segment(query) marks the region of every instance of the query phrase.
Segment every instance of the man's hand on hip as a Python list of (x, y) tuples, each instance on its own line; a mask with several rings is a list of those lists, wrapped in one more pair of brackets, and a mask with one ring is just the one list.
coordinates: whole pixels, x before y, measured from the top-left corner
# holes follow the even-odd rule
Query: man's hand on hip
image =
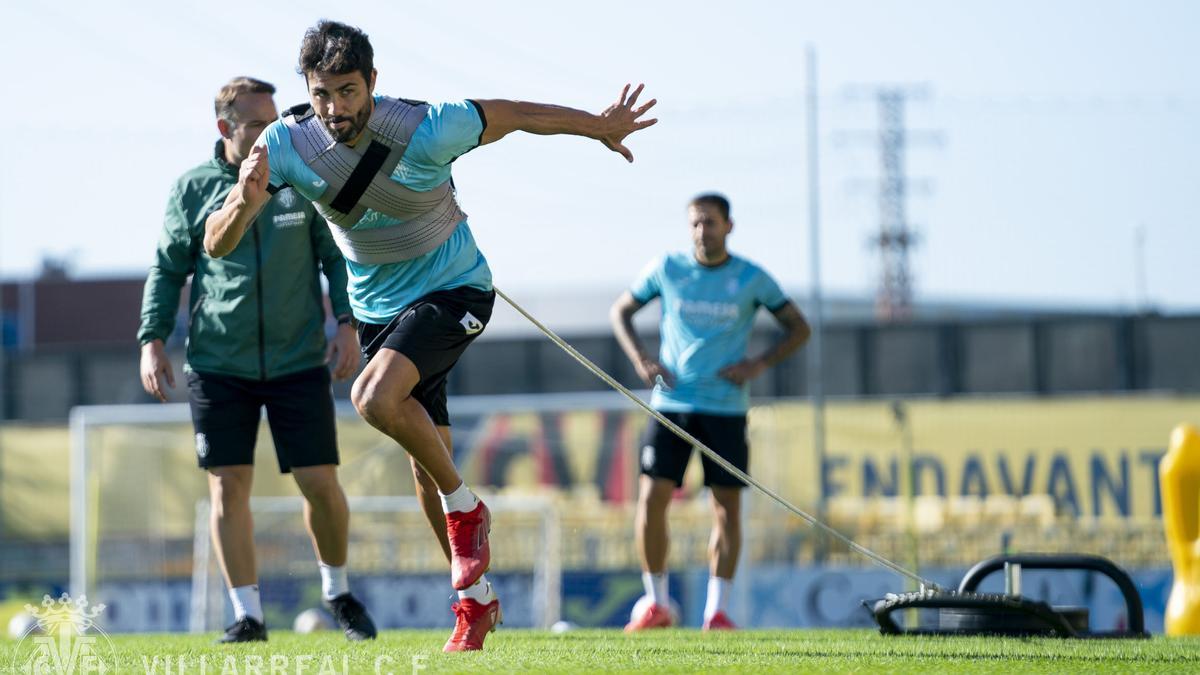
[(725, 367), (718, 372), (719, 376), (737, 385), (741, 385), (760, 376), (766, 369), (766, 364), (760, 360), (755, 359), (753, 360), (743, 360)]
[(660, 378), (665, 388), (673, 388), (675, 381), (671, 372), (657, 360), (652, 358), (645, 358), (635, 363), (635, 367), (639, 376), (647, 385), (652, 387), (656, 385)]

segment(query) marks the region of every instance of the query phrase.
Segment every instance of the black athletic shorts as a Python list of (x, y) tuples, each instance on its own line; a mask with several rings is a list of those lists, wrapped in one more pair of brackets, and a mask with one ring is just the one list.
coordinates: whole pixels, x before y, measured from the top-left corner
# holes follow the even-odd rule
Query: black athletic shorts
[[(675, 423), (741, 471), (748, 472), (748, 453), (746, 415), (719, 415), (700, 413), (663, 412), (664, 417)], [(646, 430), (640, 456), (641, 473), (656, 478), (669, 479), (681, 486), (693, 447), (657, 421), (652, 419)], [(744, 487), (744, 483), (701, 453), (705, 486)]]
[(291, 468), (334, 464), (339, 463), (330, 372), (322, 366), (264, 381), (207, 373), (189, 372), (187, 376), (198, 463), (201, 468), (253, 464), (255, 445), (264, 405), (281, 473), (289, 473)]
[(419, 299), (386, 324), (360, 323), (358, 331), (362, 353), (369, 362), (382, 348), (395, 350), (409, 358), (418, 369), (420, 380), (411, 394), (423, 406), (436, 426), (450, 426), (446, 403), (446, 381), (449, 373), (467, 347), (484, 329), (491, 318), (496, 293), (465, 286), (428, 294)]

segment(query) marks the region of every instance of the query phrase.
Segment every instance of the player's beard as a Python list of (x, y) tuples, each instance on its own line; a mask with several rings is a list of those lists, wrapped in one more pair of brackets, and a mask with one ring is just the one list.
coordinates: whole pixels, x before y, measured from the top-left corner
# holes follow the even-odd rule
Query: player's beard
[[(339, 116), (325, 120), (327, 129), (336, 141), (344, 143), (350, 142), (358, 136), (366, 126), (369, 120), (371, 112), (371, 106), (367, 105), (359, 113), (352, 118), (345, 116)], [(341, 121), (349, 121), (350, 123), (340, 130), (332, 125)]]

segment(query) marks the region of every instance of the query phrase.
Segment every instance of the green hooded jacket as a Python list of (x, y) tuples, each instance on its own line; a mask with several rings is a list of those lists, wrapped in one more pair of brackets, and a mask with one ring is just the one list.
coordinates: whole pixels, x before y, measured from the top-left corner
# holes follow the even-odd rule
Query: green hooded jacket
[(238, 178), (238, 169), (224, 160), (222, 143), (218, 141), (213, 158), (180, 176), (171, 191), (154, 265), (150, 268), (143, 295), (139, 344), (162, 338), (164, 344), (174, 329), (181, 290), (189, 274), (193, 275), (188, 310), (190, 321), (187, 343), (187, 368), (194, 371), (265, 380), (320, 366), (325, 362), (326, 343), (323, 298), (318, 269), (327, 277), (332, 311), (341, 320), (350, 318), (345, 262), (323, 220), (306, 200), (289, 187), (274, 194), (234, 250), (224, 258), (212, 258), (203, 251), (205, 220), (221, 206)]

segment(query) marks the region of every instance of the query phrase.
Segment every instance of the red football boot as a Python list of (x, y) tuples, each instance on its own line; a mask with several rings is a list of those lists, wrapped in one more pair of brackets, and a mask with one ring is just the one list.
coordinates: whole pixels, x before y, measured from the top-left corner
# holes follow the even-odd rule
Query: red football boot
[(704, 621), (703, 626), (703, 631), (722, 630), (736, 630), (736, 626), (724, 611), (718, 611), (711, 617)]
[(455, 590), (464, 590), (473, 585), (488, 569), (490, 562), (490, 550), (488, 538), (491, 522), (490, 512), (481, 500), (471, 512), (451, 512), (446, 514), (448, 535), (452, 554), (451, 567), (452, 585)]
[(669, 608), (656, 604), (649, 604), (639, 615), (635, 617), (625, 626), (624, 631), (628, 633), (655, 628), (669, 628), (673, 623)]
[(502, 615), (498, 598), (487, 604), (482, 604), (468, 597), (453, 604), (452, 609), (456, 615), (456, 624), (453, 632), (443, 649), (446, 653), (463, 651), (482, 650), (485, 637), (496, 628), (497, 624), (502, 623)]

